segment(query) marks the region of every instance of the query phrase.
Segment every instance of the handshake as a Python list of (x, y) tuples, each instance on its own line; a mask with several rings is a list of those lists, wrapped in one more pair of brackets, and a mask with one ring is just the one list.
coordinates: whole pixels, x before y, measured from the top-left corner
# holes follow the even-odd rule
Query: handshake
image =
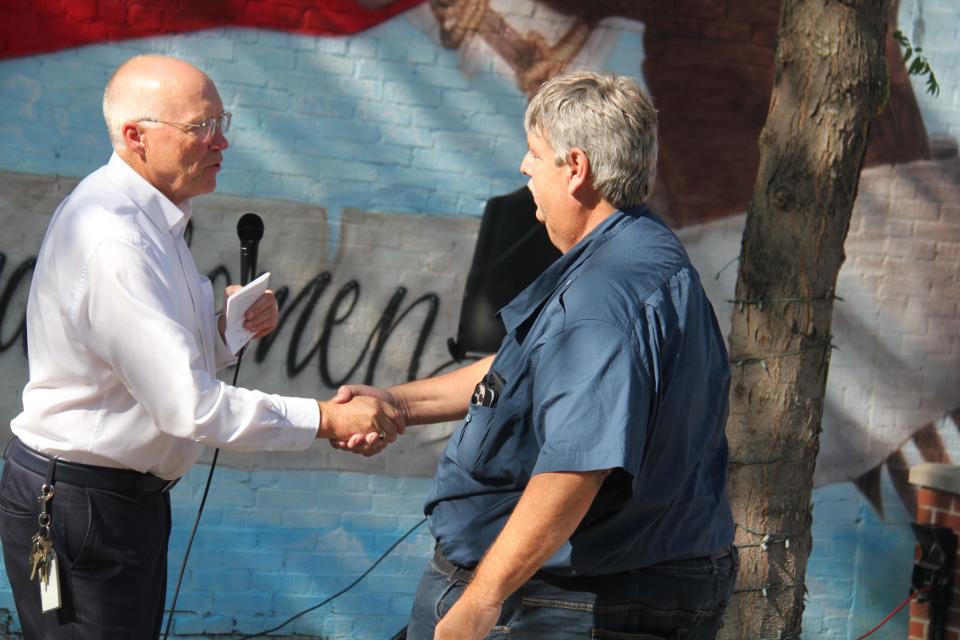
[[(317, 401), (321, 415), (317, 438), (328, 439), (334, 448), (368, 456), (376, 455), (403, 434), (408, 426), (441, 422), (463, 418), (466, 414), (478, 380), (484, 379), (492, 365), (495, 356), (491, 355), (453, 371), (428, 378), (404, 383), (384, 389), (367, 385), (345, 385), (340, 387), (336, 395), (328, 401)], [(257, 338), (272, 332), (278, 325), (279, 311), (275, 296), (269, 289), (245, 313), (243, 327)]]
[[(399, 408), (393, 394), (388, 390), (366, 385), (345, 385), (340, 387), (337, 394), (329, 401), (317, 401), (320, 411), (320, 423), (316, 438), (328, 439), (334, 448), (369, 456), (379, 453), (404, 432), (409, 421), (407, 413)], [(267, 290), (243, 312), (243, 327), (255, 338), (260, 338), (272, 332), (279, 324), (279, 306), (274, 292)], [(242, 287), (230, 284), (225, 291), (226, 298), (236, 294)], [(225, 331), (225, 314), (218, 319), (218, 331), (223, 338)]]
[(404, 433), (409, 420), (390, 391), (366, 385), (344, 385), (339, 388), (337, 394), (329, 401), (318, 401), (321, 413), (320, 426), (317, 437), (328, 439), (332, 447), (369, 457), (380, 452)]

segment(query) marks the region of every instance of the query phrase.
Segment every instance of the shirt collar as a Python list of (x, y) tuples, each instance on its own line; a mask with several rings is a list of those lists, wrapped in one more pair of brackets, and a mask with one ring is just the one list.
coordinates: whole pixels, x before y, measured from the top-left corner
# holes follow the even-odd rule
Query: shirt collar
[(191, 200), (187, 200), (179, 206), (173, 203), (114, 152), (111, 156), (106, 168), (106, 176), (132, 199), (154, 224), (175, 238), (182, 237), (192, 212)]
[(498, 312), (508, 333), (514, 333), (517, 328), (532, 316), (539, 311), (545, 301), (561, 286), (568, 283), (569, 279), (582, 263), (599, 247), (611, 237), (625, 224), (632, 220), (650, 214), (645, 204), (623, 211), (618, 209), (605, 219), (575, 245), (552, 264), (531, 284)]

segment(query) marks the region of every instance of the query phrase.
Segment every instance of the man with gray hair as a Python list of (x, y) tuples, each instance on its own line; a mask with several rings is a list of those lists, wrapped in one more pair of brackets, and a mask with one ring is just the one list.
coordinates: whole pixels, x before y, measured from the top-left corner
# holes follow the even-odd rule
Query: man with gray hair
[[(652, 189), (657, 157), (656, 112), (649, 97), (633, 79), (576, 72), (546, 82), (529, 105), (525, 121), (529, 149), (520, 166), (537, 205), (536, 215), (563, 256), (499, 312), (508, 332), (497, 354), (448, 374), (384, 389), (352, 384), (339, 390), (340, 399), (369, 394), (395, 404), (408, 425), (464, 418), (442, 455), (425, 509), (437, 546), (417, 591), (407, 632), (407, 640), (509, 638), (714, 638), (731, 594), (738, 566), (732, 516), (725, 492), (727, 445), (724, 431), (730, 375), (727, 352), (713, 310), (678, 238), (642, 203)], [(356, 438), (333, 445), (369, 454), (383, 447)]]
[[(281, 396), (228, 386), (215, 378), (217, 368), (236, 361), (223, 342), (223, 321), (216, 318), (212, 283), (199, 273), (184, 239), (193, 197), (215, 190), (231, 120), (211, 79), (189, 63), (163, 56), (139, 56), (122, 64), (107, 84), (102, 105), (114, 152), (108, 163), (84, 179), (56, 210), (41, 246), (27, 304), (29, 379), (23, 394), (23, 412), (12, 421), (13, 434), (0, 483), (0, 531), (5, 565), (25, 638), (154, 640), (159, 634), (165, 599), (167, 544), (171, 528), (169, 488), (198, 460), (206, 445), (244, 451), (307, 449), (316, 438), (394, 440), (401, 426), (396, 409), (375, 398), (344, 404)], [(244, 326), (259, 338), (277, 327), (278, 309), (273, 293), (266, 293), (246, 312)]]

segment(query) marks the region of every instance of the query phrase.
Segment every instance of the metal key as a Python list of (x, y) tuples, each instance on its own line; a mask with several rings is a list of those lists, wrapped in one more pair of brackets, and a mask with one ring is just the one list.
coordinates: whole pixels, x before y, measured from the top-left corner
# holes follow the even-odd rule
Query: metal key
[(30, 555), (30, 563), (31, 567), (30, 580), (34, 579), (39, 571), (41, 579), (45, 584), (49, 578), (50, 557), (53, 551), (53, 541), (37, 532), (32, 539), (32, 547)]
[(39, 568), (39, 572), (40, 580), (43, 585), (48, 585), (50, 578), (50, 571), (53, 561), (55, 553), (53, 549), (53, 541), (45, 537), (41, 542), (42, 552), (42, 559)]
[(39, 531), (33, 536), (30, 554), (28, 559), (30, 564), (30, 580), (34, 579), (39, 571), (43, 583), (47, 584), (49, 577), (49, 571), (53, 553), (53, 544), (50, 533), (51, 518), (48, 509), (48, 504), (55, 494), (53, 484), (44, 484), (41, 488), (41, 495), (37, 498), (40, 508), (38, 519)]

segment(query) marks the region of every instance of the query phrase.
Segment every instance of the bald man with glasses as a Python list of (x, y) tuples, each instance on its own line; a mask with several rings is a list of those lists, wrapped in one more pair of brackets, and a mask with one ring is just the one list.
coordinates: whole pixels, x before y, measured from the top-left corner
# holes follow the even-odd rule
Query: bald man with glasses
[[(182, 235), (191, 216), (191, 198), (215, 190), (231, 120), (211, 79), (193, 65), (164, 56), (139, 56), (123, 63), (107, 84), (102, 106), (114, 152), (108, 163), (84, 179), (56, 210), (41, 247), (27, 303), (29, 379), (23, 393), (23, 411), (10, 424), (14, 437), (6, 453), (0, 489), (0, 541), (24, 637), (34, 639), (155, 639), (160, 634), (166, 588), (167, 546), (171, 526), (169, 490), (209, 446), (242, 451), (307, 449), (316, 438), (340, 439), (355, 437), (392, 441), (403, 426), (395, 409), (381, 400), (360, 397), (346, 404), (281, 396), (229, 386), (216, 379), (216, 369), (234, 361), (223, 340), (223, 322), (215, 316), (212, 283), (199, 273)], [(274, 294), (267, 292), (246, 313), (244, 326), (260, 338), (278, 326), (278, 310)]]

